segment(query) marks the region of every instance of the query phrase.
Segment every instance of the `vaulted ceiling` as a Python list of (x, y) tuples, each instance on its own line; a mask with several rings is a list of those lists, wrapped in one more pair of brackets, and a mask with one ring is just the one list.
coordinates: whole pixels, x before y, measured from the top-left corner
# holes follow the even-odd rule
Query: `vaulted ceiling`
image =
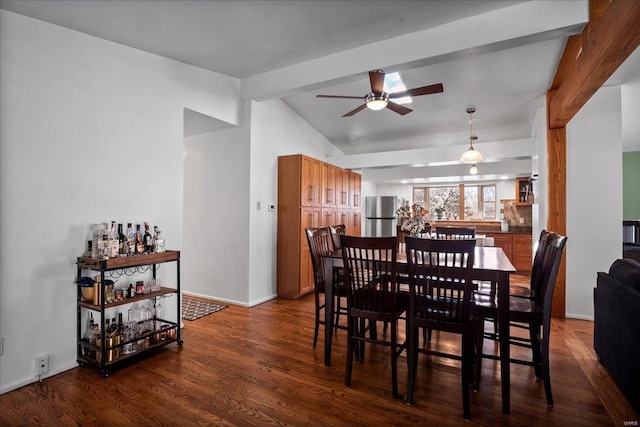
[[(588, 18), (588, 1), (402, 1), (141, 1), (1, 0), (2, 8), (118, 43), (242, 79), (243, 98), (261, 101), (278, 97), (348, 156), (393, 151), (430, 148), (436, 150), (468, 144), (469, 118), (465, 111), (468, 106), (476, 107), (473, 121), (478, 143), (499, 142), (485, 170), (487, 179), (502, 173), (518, 173), (518, 168), (526, 169), (526, 160), (510, 154), (500, 158), (505, 143), (531, 137), (531, 122), (536, 110), (542, 106), (567, 37), (581, 31)], [(370, 90), (368, 70), (399, 71), (408, 89), (442, 82), (444, 93), (415, 97), (408, 106), (415, 111), (403, 116), (388, 109), (381, 111), (364, 110), (349, 118), (340, 117), (363, 102), (356, 99), (318, 99), (316, 94), (364, 95)], [(410, 167), (371, 171), (372, 182), (398, 182), (405, 175), (459, 176), (463, 173), (452, 157), (452, 162), (430, 172)], [(190, 123), (198, 124), (199, 114), (190, 112)], [(199, 132), (195, 124), (190, 132)]]

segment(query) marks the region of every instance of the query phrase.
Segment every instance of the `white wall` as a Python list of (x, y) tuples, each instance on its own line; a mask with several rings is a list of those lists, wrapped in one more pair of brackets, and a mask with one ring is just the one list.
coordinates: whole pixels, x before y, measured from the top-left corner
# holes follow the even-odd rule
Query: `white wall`
[[(249, 305), (254, 305), (275, 297), (276, 293), (277, 175), (277, 156), (292, 154), (304, 154), (324, 161), (326, 157), (342, 154), (328, 140), (301, 118), (283, 102), (279, 100), (261, 102), (251, 101), (251, 134), (249, 211), (251, 228), (249, 254), (251, 262), (249, 274)], [(272, 212), (267, 211), (267, 204), (276, 204), (276, 210)], [(257, 210), (257, 201), (261, 201), (261, 209)]]
[(185, 107), (233, 124), (237, 124), (239, 81), (234, 79), (5, 11), (0, 9), (0, 150), (0, 235), (0, 333), (4, 340), (4, 352), (0, 359), (0, 393), (34, 381), (34, 358), (46, 354), (50, 354), (50, 375), (75, 366), (76, 353), (76, 274), (75, 259), (84, 252), (90, 224), (112, 220), (138, 222), (147, 220), (161, 228), (169, 249), (181, 249), (183, 236), (183, 111)]
[(622, 147), (621, 124), (621, 96), (620, 87), (607, 87), (599, 90), (567, 125), (567, 233), (568, 239), (566, 249), (566, 312), (568, 317), (593, 319), (593, 289), (598, 271), (607, 271), (613, 261), (622, 256)]
[(222, 302), (246, 305), (249, 300), (249, 264), (240, 260), (248, 260), (249, 234), (249, 161), (249, 130), (250, 112), (249, 103), (244, 103), (241, 124), (237, 127), (184, 138), (184, 242), (182, 254), (183, 288), (186, 294), (215, 298)]

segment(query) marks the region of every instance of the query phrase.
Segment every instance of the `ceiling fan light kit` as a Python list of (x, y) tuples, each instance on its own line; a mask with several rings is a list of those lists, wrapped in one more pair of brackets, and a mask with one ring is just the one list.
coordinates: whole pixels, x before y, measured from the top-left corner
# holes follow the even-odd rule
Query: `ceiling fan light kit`
[[(469, 136), (470, 144), (470, 148), (461, 155), (460, 161), (464, 163), (473, 163), (472, 170), (475, 163), (480, 163), (484, 159), (482, 155), (479, 151), (475, 150), (473, 146), (473, 141), (479, 138), (473, 134), (472, 125), (472, 115), (475, 111), (475, 107), (469, 107), (466, 111), (469, 115), (470, 137)], [(476, 172), (477, 174), (477, 167)]]
[(365, 98), (366, 105), (369, 109), (377, 111), (386, 108), (389, 101), (389, 95), (383, 92), (379, 95), (371, 93)]

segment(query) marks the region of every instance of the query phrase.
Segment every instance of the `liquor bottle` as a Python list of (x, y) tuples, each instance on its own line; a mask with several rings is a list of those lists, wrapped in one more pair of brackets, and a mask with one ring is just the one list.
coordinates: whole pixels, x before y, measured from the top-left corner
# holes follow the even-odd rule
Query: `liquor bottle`
[(149, 226), (147, 222), (144, 223), (145, 230), (143, 238), (145, 247), (145, 252), (150, 253), (152, 252), (152, 237), (149, 231)]
[(119, 251), (119, 255), (122, 256), (126, 256), (126, 255), (128, 251), (128, 246), (127, 237), (123, 232), (123, 224), (118, 224), (118, 229)]
[(99, 239), (99, 244), (100, 248), (98, 253), (100, 259), (108, 259), (110, 256), (110, 247), (109, 238), (108, 234), (103, 234), (101, 239)]
[(88, 240), (87, 243), (87, 249), (83, 255), (83, 256), (87, 258), (91, 258), (93, 253), (92, 246), (93, 248), (93, 242), (92, 240)]
[(135, 254), (136, 250), (135, 234), (132, 227), (132, 223), (127, 223), (127, 234), (128, 254), (130, 255)]
[(158, 253), (157, 250), (157, 245), (158, 231), (158, 227), (156, 226), (154, 226), (154, 234), (152, 240), (152, 252), (154, 253)]
[(136, 253), (139, 254), (143, 254), (145, 250), (144, 246), (144, 242), (142, 232), (141, 234), (140, 224), (137, 224), (136, 227), (135, 240), (136, 238)]
[(162, 238), (161, 231), (162, 230), (157, 230), (156, 248), (156, 252), (159, 253), (163, 253), (166, 251), (165, 244), (165, 240), (163, 236)]
[(127, 291), (127, 297), (129, 298), (133, 298), (135, 295), (135, 288), (134, 288), (132, 283), (131, 282)]
[(108, 237), (109, 243), (109, 257), (114, 258), (118, 256), (119, 250), (119, 238), (115, 220), (114, 222), (112, 220), (110, 230)]

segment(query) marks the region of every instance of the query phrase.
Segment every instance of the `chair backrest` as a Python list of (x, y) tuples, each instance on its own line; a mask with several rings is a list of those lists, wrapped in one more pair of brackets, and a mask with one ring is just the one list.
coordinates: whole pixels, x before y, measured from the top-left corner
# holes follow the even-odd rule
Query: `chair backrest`
[(310, 251), (314, 276), (314, 283), (317, 291), (323, 290), (324, 284), (324, 259), (322, 256), (332, 251), (330, 231), (328, 227), (319, 227), (315, 228), (306, 228), (305, 230)]
[(358, 310), (370, 312), (395, 312), (397, 288), (396, 283), (396, 275), (397, 237), (361, 237), (342, 235), (341, 240), (344, 265), (344, 278), (347, 291), (348, 307), (352, 310)]
[(542, 230), (538, 240), (533, 262), (530, 283), (531, 296), (534, 297), (539, 294), (543, 287), (543, 283), (544, 279), (540, 273), (541, 271), (541, 265), (542, 261), (548, 236), (549, 236), (550, 232), (546, 230)]
[(330, 229), (333, 247), (334, 250), (338, 250), (342, 248), (340, 240), (340, 235), (345, 235), (346, 233), (346, 225), (344, 224), (338, 224), (340, 225), (329, 226)]
[(547, 237), (545, 247), (540, 264), (539, 271), (541, 287), (537, 291), (534, 298), (537, 302), (544, 305), (545, 316), (550, 313), (556, 279), (561, 261), (562, 254), (568, 237), (551, 232)]
[(471, 239), (475, 239), (475, 228), (471, 227), (436, 227), (436, 239), (451, 239), (460, 240)]
[(410, 275), (410, 312), (428, 322), (444, 325), (446, 331), (446, 324), (462, 325), (470, 317), (474, 286), (472, 279), (472, 273), (474, 258), (475, 240), (461, 240), (423, 239), (407, 237), (407, 258)]

